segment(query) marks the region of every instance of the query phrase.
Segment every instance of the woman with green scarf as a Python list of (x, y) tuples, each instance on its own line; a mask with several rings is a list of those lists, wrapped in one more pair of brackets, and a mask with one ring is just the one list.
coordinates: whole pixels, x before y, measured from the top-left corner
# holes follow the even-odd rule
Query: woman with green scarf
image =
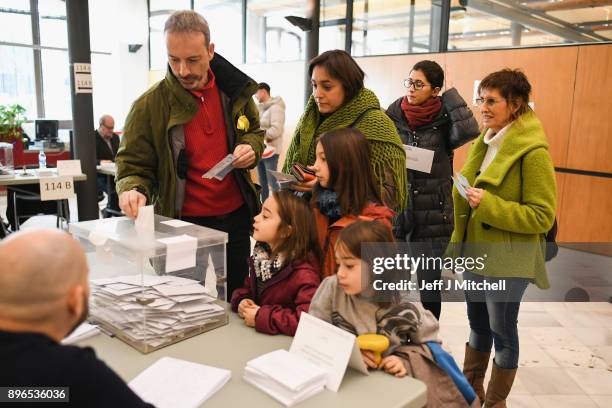
[[(351, 56), (343, 50), (331, 50), (323, 53), (312, 60), (309, 66), (309, 74), (311, 78), (313, 93), (297, 126), (286, 156), (283, 172), (290, 173), (292, 166), (297, 163), (309, 166), (314, 165), (316, 143), (318, 136), (330, 130), (344, 128), (357, 128), (366, 136), (370, 146), (372, 159), (371, 165), (378, 182), (383, 200), (388, 207), (394, 209), (404, 209), (407, 203), (406, 168), (405, 151), (394, 124), (381, 109), (378, 98), (371, 90), (364, 88), (364, 73)], [(294, 189), (300, 191), (311, 191), (317, 180), (311, 182), (294, 185)]]

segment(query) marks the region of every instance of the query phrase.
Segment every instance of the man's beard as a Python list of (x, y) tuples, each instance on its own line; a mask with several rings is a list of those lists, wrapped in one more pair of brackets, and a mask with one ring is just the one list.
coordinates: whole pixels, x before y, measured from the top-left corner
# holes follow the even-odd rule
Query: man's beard
[(84, 308), (82, 313), (79, 317), (77, 321), (74, 325), (66, 335), (65, 337), (69, 336), (71, 333), (87, 319), (89, 312), (89, 306), (88, 301), (89, 297), (87, 293), (83, 295)]

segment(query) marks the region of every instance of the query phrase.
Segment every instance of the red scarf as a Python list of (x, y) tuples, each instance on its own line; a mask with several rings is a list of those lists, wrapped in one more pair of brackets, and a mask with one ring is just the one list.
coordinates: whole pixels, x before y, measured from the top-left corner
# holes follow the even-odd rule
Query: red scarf
[(431, 123), (436, 116), (441, 111), (442, 105), (441, 98), (439, 97), (430, 98), (421, 105), (415, 105), (409, 104), (406, 95), (402, 100), (401, 107), (407, 120), (410, 129), (414, 131), (417, 127)]

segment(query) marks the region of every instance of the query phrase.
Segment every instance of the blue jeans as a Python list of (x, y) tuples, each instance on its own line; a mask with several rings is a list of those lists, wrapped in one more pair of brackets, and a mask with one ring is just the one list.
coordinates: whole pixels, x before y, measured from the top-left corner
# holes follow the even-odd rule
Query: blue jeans
[(520, 299), (531, 280), (523, 278), (499, 278), (477, 275), (466, 271), (463, 278), (481, 282), (485, 279), (490, 282), (496, 282), (502, 279), (506, 281), (505, 293), (511, 294), (511, 301), (503, 301), (503, 295), (490, 291), (478, 292), (466, 290), (467, 312), (471, 331), (469, 339), (469, 346), (481, 352), (489, 352), (494, 344), (495, 348), (495, 355), (494, 360), (498, 367), (506, 369), (514, 369), (518, 367), (519, 351), (519, 342), (517, 321), (520, 305)]
[[(276, 172), (279, 158), (280, 155), (276, 154), (271, 157), (266, 159), (261, 159), (257, 166), (258, 170), (258, 174), (260, 183), (262, 187), (261, 198), (262, 202), (266, 200), (269, 194), (269, 187), (268, 183), (267, 170), (272, 170)], [(271, 185), (272, 192), (278, 190), (278, 185)]]

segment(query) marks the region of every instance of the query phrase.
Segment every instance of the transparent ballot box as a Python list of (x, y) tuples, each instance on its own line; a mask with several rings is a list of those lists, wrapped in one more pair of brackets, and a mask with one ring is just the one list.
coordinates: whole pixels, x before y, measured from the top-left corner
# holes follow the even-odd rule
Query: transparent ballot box
[(70, 232), (82, 245), (86, 252), (90, 271), (89, 275), (91, 290), (89, 320), (143, 353), (147, 353), (218, 327), (228, 324), (228, 307), (226, 301), (226, 253), (227, 233), (156, 215), (150, 225), (136, 225), (135, 221), (125, 217), (96, 220), (70, 224)]
[(14, 173), (13, 148), (13, 145), (9, 143), (0, 142), (0, 177), (12, 177)]

